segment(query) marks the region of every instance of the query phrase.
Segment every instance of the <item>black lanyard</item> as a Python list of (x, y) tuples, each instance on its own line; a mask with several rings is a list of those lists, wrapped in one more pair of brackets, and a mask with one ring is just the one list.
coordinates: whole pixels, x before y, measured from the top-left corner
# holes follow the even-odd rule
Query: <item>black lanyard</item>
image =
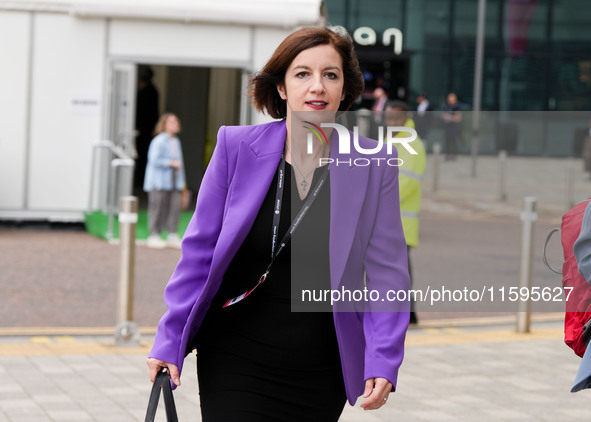
[(253, 288), (242, 294), (225, 302), (223, 308), (232, 305), (242, 300), (252, 293), (258, 286), (264, 282), (268, 275), (275, 260), (292, 236), (294, 232), (316, 199), (328, 176), (329, 166), (326, 166), (320, 178), (314, 187), (308, 195), (305, 202), (292, 222), (288, 230), (277, 247), (277, 242), (279, 231), (279, 227), (281, 212), (281, 207), (283, 195), (285, 179), (285, 159), (283, 153), (282, 155), (278, 170), (278, 178), (276, 194), (274, 203), (271, 250), (271, 259), (264, 274), (260, 277), (258, 282)]

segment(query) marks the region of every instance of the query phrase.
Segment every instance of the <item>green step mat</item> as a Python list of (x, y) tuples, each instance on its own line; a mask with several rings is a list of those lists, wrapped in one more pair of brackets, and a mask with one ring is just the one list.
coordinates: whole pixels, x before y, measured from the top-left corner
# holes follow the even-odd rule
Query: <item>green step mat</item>
[[(94, 211), (96, 212), (85, 213), (85, 226), (87, 232), (96, 237), (107, 240), (108, 220), (108, 214), (100, 211)], [(136, 226), (136, 239), (147, 239), (149, 234), (147, 211), (143, 210), (138, 212), (138, 222)], [(193, 211), (183, 211), (180, 216), (178, 228), (178, 235), (182, 238), (191, 218), (193, 214)], [(119, 236), (119, 225), (117, 213), (114, 217), (113, 226), (113, 239), (117, 239)]]

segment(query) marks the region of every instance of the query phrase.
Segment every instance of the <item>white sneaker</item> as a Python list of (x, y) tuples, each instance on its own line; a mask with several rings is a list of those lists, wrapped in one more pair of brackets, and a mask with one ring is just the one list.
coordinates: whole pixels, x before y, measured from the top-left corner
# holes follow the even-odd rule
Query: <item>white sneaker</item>
[(150, 235), (147, 240), (146, 245), (151, 248), (160, 249), (162, 249), (166, 247), (167, 243), (157, 235)]
[(182, 248), (181, 247), (181, 239), (177, 233), (169, 233), (168, 237), (166, 242), (168, 247), (178, 249)]

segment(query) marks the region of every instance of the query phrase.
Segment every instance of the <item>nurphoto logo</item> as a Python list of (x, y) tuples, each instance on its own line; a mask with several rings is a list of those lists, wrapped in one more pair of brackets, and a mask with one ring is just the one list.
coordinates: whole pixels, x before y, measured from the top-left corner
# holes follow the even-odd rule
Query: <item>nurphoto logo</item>
[[(358, 153), (367, 156), (377, 155), (386, 146), (388, 156), (392, 154), (396, 144), (399, 144), (407, 150), (411, 155), (416, 155), (417, 153), (410, 144), (417, 139), (417, 133), (415, 129), (404, 126), (378, 126), (378, 138), (374, 147), (366, 148), (360, 145), (359, 138), (359, 130), (358, 126), (353, 126), (353, 146)], [(310, 131), (307, 136), (307, 153), (312, 155), (313, 151), (314, 136), (322, 144), (328, 144), (328, 138), (322, 128), (331, 128), (336, 130), (338, 137), (338, 149), (339, 155), (346, 155), (351, 154), (351, 132), (343, 125), (336, 123), (321, 123), (318, 125), (308, 121), (304, 121), (304, 128)], [(324, 157), (320, 159), (320, 165), (331, 164), (340, 165), (347, 164), (350, 166), (369, 166), (372, 162), (378, 165), (385, 164), (391, 166), (402, 166), (403, 160), (399, 158), (367, 157), (359, 158), (352, 160), (343, 160)], [(396, 135), (399, 133), (408, 133), (409, 136), (402, 137)]]

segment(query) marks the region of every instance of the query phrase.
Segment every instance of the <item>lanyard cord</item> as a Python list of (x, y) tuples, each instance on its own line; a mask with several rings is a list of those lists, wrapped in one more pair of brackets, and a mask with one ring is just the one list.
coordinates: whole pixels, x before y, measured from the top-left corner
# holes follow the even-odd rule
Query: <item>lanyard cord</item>
[(319, 180), (313, 189), (307, 197), (305, 203), (299, 211), (288, 230), (281, 241), (276, 251), (276, 240), (278, 235), (281, 210), (281, 205), (284, 187), (282, 181), (285, 169), (285, 160), (283, 156), (282, 157), (279, 168), (279, 176), (278, 180), (273, 221), (273, 231), (271, 251), (271, 260), (266, 271), (268, 273), (274, 261), (286, 244), (291, 238), (299, 224), (306, 214), (317, 197), (327, 178), (329, 166), (326, 166)]
[(264, 274), (260, 277), (258, 282), (253, 288), (242, 294), (225, 302), (223, 307), (227, 307), (240, 301), (249, 295), (257, 287), (264, 282), (269, 273), (274, 262), (277, 257), (291, 238), (293, 234), (317, 197), (328, 176), (329, 166), (326, 166), (320, 178), (312, 190), (308, 195), (305, 202), (294, 219), (289, 228), (277, 247), (277, 240), (278, 236), (285, 177), (285, 158), (283, 154), (282, 155), (278, 170), (278, 178), (273, 219), (271, 250), (271, 259)]

